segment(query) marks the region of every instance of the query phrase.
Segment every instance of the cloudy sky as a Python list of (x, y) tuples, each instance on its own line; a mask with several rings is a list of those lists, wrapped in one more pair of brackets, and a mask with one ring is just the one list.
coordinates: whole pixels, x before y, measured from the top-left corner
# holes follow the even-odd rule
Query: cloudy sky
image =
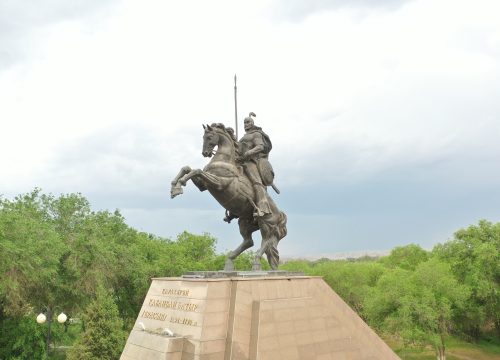
[(94, 209), (120, 209), (132, 227), (170, 238), (185, 230), (197, 233), (208, 232), (218, 238), (219, 250), (233, 249), (240, 241), (236, 223), (222, 223), (223, 210), (208, 193), (201, 193), (190, 183), (183, 196), (170, 200), (169, 183), (183, 165), (201, 169), (208, 161), (201, 156), (202, 123), (234, 123), (233, 76), (238, 75), (239, 124), (250, 110), (257, 114), (256, 123), (270, 135), (274, 146), (270, 156), (282, 194), (273, 196), (279, 207), (287, 213), (289, 234), (279, 246), (285, 256), (332, 254), (345, 251), (384, 250), (414, 242), (426, 248), (450, 238), (454, 231), (483, 219), (500, 221), (500, 4), (499, 0), (260, 0), (256, 1), (74, 0), (0, 0), (0, 83), (1, 163), (0, 192), (6, 199), (39, 187), (54, 194), (80, 192), (90, 200)]

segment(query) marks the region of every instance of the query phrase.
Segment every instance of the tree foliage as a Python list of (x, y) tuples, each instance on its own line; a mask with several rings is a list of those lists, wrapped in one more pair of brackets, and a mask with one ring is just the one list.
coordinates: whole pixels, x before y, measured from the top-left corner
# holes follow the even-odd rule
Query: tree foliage
[(500, 250), (498, 244), (500, 224), (493, 224), (482, 220), (479, 225), (458, 231), (453, 240), (437, 246), (431, 253), (414, 244), (394, 248), (389, 255), (376, 261), (335, 261), (324, 259), (313, 262), (302, 260), (291, 261), (283, 265), (283, 269), (298, 271), (311, 275), (319, 275), (362, 317), (373, 327), (404, 340), (407, 345), (425, 346), (430, 345), (434, 346), (438, 357), (444, 358), (446, 340), (449, 334), (461, 335), (465, 329), (475, 332), (477, 338), (483, 335), (492, 325), (497, 323), (500, 312), (498, 308), (498, 289), (500, 258)]
[(37, 324), (34, 320), (34, 313), (22, 316), (11, 316), (0, 319), (0, 359), (23, 360), (29, 360), (38, 359), (43, 360), (47, 359), (48, 354), (46, 346), (46, 328)]
[(0, 251), (2, 258), (0, 265), (0, 295), (3, 305), (3, 311), (14, 316), (22, 316), (33, 307), (40, 308), (53, 304), (59, 290), (57, 279), (59, 261), (64, 250), (62, 242), (48, 216), (43, 199), (39, 195), (39, 191), (35, 189), (32, 193), (17, 197), (14, 201), (3, 200), (0, 204), (1, 208), (0, 219)]
[(478, 225), (474, 225), (456, 232), (452, 240), (436, 246), (434, 252), (441, 260), (446, 262), (450, 265), (455, 276), (459, 282), (465, 284), (472, 290), (464, 311), (457, 316), (457, 322), (465, 333), (476, 339), (483, 333), (484, 324), (491, 324), (496, 327), (497, 335), (500, 339), (500, 223), (494, 224), (483, 219)]
[(419, 246), (415, 244), (410, 244), (408, 245), (394, 248), (389, 255), (381, 259), (380, 262), (386, 266), (392, 268), (399, 268), (414, 271), (419, 264), (428, 260), (430, 255), (430, 254)]
[[(224, 257), (215, 253), (215, 239), (208, 234), (196, 235), (185, 232), (173, 240), (159, 237), (138, 231), (128, 226), (120, 212), (92, 211), (88, 202), (81, 194), (68, 194), (57, 197), (43, 194), (38, 188), (30, 193), (18, 196), (12, 200), (0, 199), (0, 251), (2, 258), (0, 265), (0, 314), (0, 327), (5, 335), (18, 333), (23, 326), (18, 320), (28, 316), (33, 320), (38, 312), (58, 313), (63, 311), (71, 317), (78, 317), (87, 307), (100, 287), (109, 288), (127, 330), (134, 322), (150, 283), (151, 277), (179, 276), (189, 270), (210, 270), (222, 266)], [(14, 353), (14, 349), (10, 346), (5, 350)]]
[(89, 304), (85, 311), (84, 316), (85, 330), (82, 336), (69, 353), (68, 360), (92, 360), (96, 359), (107, 360), (118, 360), (125, 343), (126, 334), (123, 330), (123, 323), (118, 313), (118, 309), (111, 296), (104, 288), (99, 287), (94, 301)]
[[(36, 189), (11, 200), (0, 199), (0, 332), (0, 359), (45, 359), (47, 350), (45, 340), (47, 327), (36, 324), (34, 320), (38, 312), (65, 313), (74, 318), (87, 314), (85, 324), (91, 327), (99, 322), (90, 312), (102, 311), (103, 304), (113, 308), (113, 327), (104, 334), (98, 332), (100, 325), (80, 339), (78, 354), (86, 354), (85, 340), (102, 336), (101, 350), (121, 346), (122, 330), (128, 332), (134, 323), (152, 277), (179, 276), (187, 271), (221, 269), (224, 265), (225, 256), (216, 252), (216, 239), (208, 234), (195, 235), (184, 231), (173, 240), (138, 231), (128, 226), (119, 211), (92, 211), (90, 204), (81, 194), (47, 195)], [(287, 262), (281, 268), (321, 276), (355, 310), (372, 326), (400, 337), (408, 343), (435, 345), (438, 355), (443, 353), (447, 334), (465, 334), (469, 337), (479, 338), (495, 325), (500, 340), (499, 297), (500, 259), (500, 223), (483, 222), (457, 231), (452, 240), (436, 246), (431, 253), (413, 244), (395, 248), (390, 255), (377, 260), (367, 259), (336, 261), (324, 259), (313, 262), (303, 260)], [(254, 254), (246, 252), (234, 262), (237, 270), (251, 270)], [(55, 334), (63, 328), (56, 326)]]
[(424, 345), (431, 345), (435, 348), (438, 359), (444, 359), (445, 353), (445, 338), (453, 328), (453, 318), (455, 313), (463, 308), (468, 295), (468, 289), (455, 279), (448, 265), (435, 259), (418, 264), (414, 272), (398, 267), (385, 273), (366, 299), (366, 313), (370, 323), (380, 329), (399, 336), (408, 343), (414, 343)]

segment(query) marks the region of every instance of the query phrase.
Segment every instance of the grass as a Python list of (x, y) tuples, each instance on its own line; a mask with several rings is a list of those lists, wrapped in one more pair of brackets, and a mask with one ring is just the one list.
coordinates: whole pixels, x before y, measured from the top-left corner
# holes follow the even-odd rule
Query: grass
[(49, 359), (52, 360), (65, 360), (66, 358), (66, 350), (56, 349), (54, 349), (50, 354)]
[(66, 354), (69, 349), (75, 342), (81, 334), (82, 331), (81, 324), (72, 324), (67, 327), (67, 329), (61, 326), (55, 327), (53, 335), (53, 344), (54, 348), (52, 348), (48, 358), (51, 360), (62, 360), (66, 359)]
[[(454, 337), (449, 337), (446, 341), (446, 360), (500, 360), (500, 343), (494, 340), (490, 341), (483, 340), (477, 343), (470, 343)], [(393, 338), (383, 338), (386, 342), (397, 354), (402, 360), (435, 360), (436, 356), (433, 348), (429, 346), (427, 347), (405, 347), (402, 342)]]
[(449, 338), (448, 344), (449, 352), (454, 355), (461, 359), (467, 358), (477, 360), (482, 360), (491, 359), (500, 360), (500, 343), (497, 341), (492, 340), (492, 341), (483, 340), (476, 343), (471, 343), (460, 340), (456, 338)]

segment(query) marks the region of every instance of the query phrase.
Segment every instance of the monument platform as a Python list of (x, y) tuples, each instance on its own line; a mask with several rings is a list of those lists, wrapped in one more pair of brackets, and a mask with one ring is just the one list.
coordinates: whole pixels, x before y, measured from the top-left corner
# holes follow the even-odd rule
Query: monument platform
[(378, 336), (321, 278), (280, 271), (260, 272), (191, 272), (180, 278), (154, 278), (120, 359), (125, 360), (321, 360), (331, 359), (390, 360), (399, 358)]

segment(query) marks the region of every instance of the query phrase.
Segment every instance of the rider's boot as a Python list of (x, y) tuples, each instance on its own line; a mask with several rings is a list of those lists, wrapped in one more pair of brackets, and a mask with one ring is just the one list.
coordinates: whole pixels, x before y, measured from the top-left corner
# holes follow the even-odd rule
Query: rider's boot
[(223, 221), (228, 222), (226, 223), (230, 223), (232, 219), (238, 218), (238, 216), (233, 214), (230, 212), (226, 210), (225, 214), (225, 218), (224, 216)]
[(272, 212), (267, 198), (267, 193), (264, 186), (261, 184), (255, 184), (254, 187), (257, 208), (255, 212), (254, 213), (254, 217), (261, 217)]

